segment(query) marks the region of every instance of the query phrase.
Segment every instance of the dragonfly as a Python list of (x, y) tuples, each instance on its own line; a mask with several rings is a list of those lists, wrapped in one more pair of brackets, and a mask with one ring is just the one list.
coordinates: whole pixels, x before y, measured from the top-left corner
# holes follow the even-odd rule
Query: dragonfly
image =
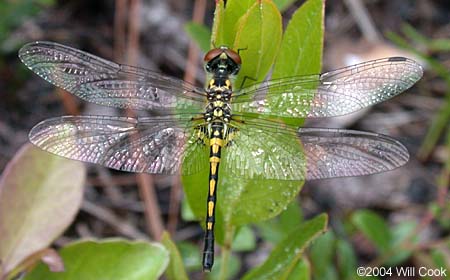
[(71, 159), (98, 164), (121, 171), (176, 175), (191, 175), (209, 169), (206, 217), (203, 257), (203, 269), (210, 272), (214, 261), (214, 230), (217, 188), (219, 180), (219, 173), (224, 172), (237, 178), (299, 181), (372, 174), (391, 170), (403, 165), (409, 160), (409, 153), (401, 143), (385, 135), (352, 130), (297, 127), (281, 120), (285, 118), (315, 118), (345, 115), (389, 99), (410, 88), (422, 77), (423, 71), (420, 65), (411, 59), (400, 57), (382, 58), (322, 73), (267, 80), (261, 83), (235, 89), (233, 83), (243, 63), (238, 51), (222, 46), (209, 50), (204, 57), (204, 68), (208, 77), (206, 85), (202, 87), (146, 69), (115, 63), (71, 47), (52, 42), (40, 41), (26, 44), (19, 51), (20, 60), (31, 70), (45, 80), (88, 102), (123, 109), (145, 111), (147, 115), (138, 117), (100, 116), (64, 116), (44, 120), (32, 128), (28, 137), (33, 144), (48, 152)]

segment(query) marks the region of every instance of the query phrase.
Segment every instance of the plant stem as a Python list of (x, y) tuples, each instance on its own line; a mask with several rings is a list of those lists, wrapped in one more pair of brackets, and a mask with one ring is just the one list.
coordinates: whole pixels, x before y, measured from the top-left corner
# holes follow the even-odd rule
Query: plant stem
[(228, 270), (228, 265), (231, 253), (231, 249), (234, 232), (236, 227), (232, 226), (227, 226), (226, 228), (224, 244), (222, 248), (221, 261), (221, 263), (219, 277), (220, 280), (224, 280), (227, 278)]

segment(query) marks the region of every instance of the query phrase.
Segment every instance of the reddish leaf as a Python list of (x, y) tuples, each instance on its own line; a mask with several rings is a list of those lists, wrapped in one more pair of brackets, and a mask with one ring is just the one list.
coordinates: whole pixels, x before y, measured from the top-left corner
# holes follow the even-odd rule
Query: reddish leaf
[(31, 255), (48, 247), (72, 222), (81, 204), (85, 177), (85, 169), (82, 163), (55, 156), (36, 148), (30, 144), (26, 144), (21, 149), (6, 167), (0, 180), (0, 258), (2, 266), (0, 276), (5, 275), (12, 270), (25, 259)]

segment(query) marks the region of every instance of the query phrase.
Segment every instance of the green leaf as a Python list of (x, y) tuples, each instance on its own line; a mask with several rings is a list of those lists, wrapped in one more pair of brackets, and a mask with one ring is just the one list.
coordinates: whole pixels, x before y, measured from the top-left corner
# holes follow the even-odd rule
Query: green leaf
[(429, 46), (430, 50), (432, 50), (432, 52), (449, 52), (450, 50), (450, 40), (448, 39), (434, 39), (430, 41)]
[[(384, 263), (392, 267), (402, 264), (406, 260), (411, 256), (413, 250), (407, 250), (398, 247), (405, 241), (406, 238), (410, 238), (411, 233), (417, 225), (415, 222), (408, 221), (397, 224), (391, 231), (392, 238), (390, 248), (391, 246), (391, 251), (394, 251), (394, 254)], [(418, 238), (414, 237), (412, 240), (413, 243), (418, 243)]]
[(208, 28), (204, 25), (195, 23), (196, 22), (190, 22), (185, 25), (185, 30), (186, 32), (190, 37), (198, 46), (203, 52), (207, 52), (210, 48), (210, 41), (211, 33)]
[(0, 254), (1, 266), (5, 275), (27, 257), (49, 246), (72, 222), (81, 204), (86, 171), (82, 163), (55, 156), (39, 149), (30, 144), (25, 144), (9, 163), (3, 172), (0, 182)]
[(225, 5), (223, 0), (217, 0), (216, 3), (214, 17), (213, 25), (211, 35), (211, 48), (215, 47), (218, 45), (224, 44), (223, 33), (224, 35), (224, 30), (225, 26), (224, 23)]
[(267, 221), (263, 221), (257, 224), (257, 226), (261, 235), (262, 239), (273, 244), (277, 244), (279, 242), (284, 238), (287, 233), (283, 231), (282, 230), (279, 224), (277, 217)]
[[(275, 66), (272, 75), (272, 79), (277, 79), (281, 78), (320, 73), (321, 67), (323, 47), (324, 25), (324, 0), (309, 0), (304, 3), (294, 14), (289, 22), (283, 37), (278, 56), (275, 62)], [(289, 124), (294, 124), (298, 126), (304, 124), (302, 119), (291, 120), (284, 118), (284, 121)]]
[[(270, 218), (280, 212), (295, 196), (301, 188), (303, 182), (268, 180), (258, 175), (252, 180), (244, 180), (228, 176), (224, 174), (219, 181), (219, 185), (227, 188), (225, 197), (219, 187), (218, 198), (220, 211), (225, 220), (231, 224), (238, 225)], [(243, 80), (247, 77), (246, 83), (257, 83), (264, 79), (273, 62), (278, 50), (280, 39), (281, 22), (279, 13), (272, 3), (261, 1), (253, 4), (244, 16), (240, 18), (234, 49), (242, 49), (241, 54), (243, 62), (241, 72), (235, 83), (235, 88), (240, 88)], [(300, 13), (298, 17), (303, 14), (312, 17), (317, 17), (317, 13), (320, 15), (319, 20), (310, 17), (302, 20), (316, 23), (317, 36), (310, 36), (307, 41), (301, 43), (312, 44), (316, 48), (305, 48), (304, 56), (310, 60), (308, 67), (312, 67), (314, 61), (318, 62), (316, 71), (310, 70), (317, 73), (320, 69), (323, 28), (323, 8), (322, 4), (318, 6), (308, 4), (305, 9), (319, 12)], [(303, 153), (300, 144), (295, 149), (293, 146), (297, 139), (293, 135), (292, 139), (280, 139), (280, 145), (287, 145), (299, 154)], [(226, 166), (234, 164), (234, 162), (228, 162), (225, 148), (222, 164)], [(252, 154), (241, 154), (240, 157), (252, 157)], [(253, 137), (261, 139), (264, 135), (258, 134)], [(317, 56), (312, 59), (308, 56)], [(319, 43), (313, 41), (318, 39)], [(310, 1), (314, 4), (318, 2)], [(246, 64), (246, 60), (251, 62)]]
[(414, 41), (414, 43), (419, 44), (427, 45), (429, 43), (430, 39), (423, 35), (417, 30), (412, 26), (408, 24), (403, 24), (402, 26), (402, 30), (405, 35), (406, 36), (410, 39)]
[(321, 280), (321, 279), (334, 280), (338, 280), (338, 274), (334, 265), (330, 266), (325, 268), (323, 268), (323, 275), (317, 276), (314, 269), (313, 268), (313, 272), (314, 279)]
[(281, 242), (274, 248), (266, 261), (260, 266), (247, 273), (243, 279), (287, 279), (291, 273), (301, 257), (305, 248), (322, 233), (326, 230), (327, 220), (327, 215), (323, 214), (315, 218), (299, 225), (286, 239)]
[(303, 220), (302, 210), (299, 204), (298, 200), (295, 200), (289, 204), (285, 210), (285, 211), (281, 212), (280, 217), (279, 216), (281, 230), (287, 234), (288, 233), (300, 224)]
[(357, 259), (355, 253), (351, 244), (345, 240), (339, 238), (336, 243), (336, 250), (337, 266), (339, 271), (340, 279), (353, 279), (356, 271)]
[(177, 280), (187, 280), (189, 279), (183, 264), (183, 260), (175, 244), (172, 240), (168, 232), (164, 232), (162, 236), (162, 240), (161, 241), (165, 248), (169, 251), (170, 257), (170, 261), (167, 269), (165, 272), (167, 279), (172, 280), (172, 279)]
[(155, 243), (141, 242), (133, 242), (117, 239), (113, 239), (102, 241), (85, 241), (72, 243), (64, 247), (60, 252), (65, 264), (65, 272), (61, 273), (51, 273), (45, 265), (40, 264), (29, 274), (25, 278), (25, 280), (54, 280), (52, 279), (77, 280), (81, 279), (86, 280), (121, 280), (125, 279), (130, 280), (138, 280), (159, 279), (169, 262), (169, 253), (162, 245)]
[(330, 270), (333, 266), (333, 259), (335, 251), (335, 241), (336, 243), (335, 237), (332, 231), (328, 231), (323, 235), (317, 238), (311, 246), (310, 255), (311, 262), (313, 267), (314, 275), (319, 279), (329, 279), (325, 277), (330, 274)]
[[(256, 222), (268, 219), (275, 216), (285, 209), (290, 202), (296, 197), (302, 186), (303, 181), (291, 181), (285, 180), (265, 179), (264, 174), (258, 175), (254, 175), (252, 179), (245, 179), (234, 177), (225, 172), (221, 172), (222, 177), (219, 181), (219, 189), (221, 186), (222, 192), (218, 190), (218, 202), (217, 206), (226, 224), (238, 226), (252, 222)], [(294, 151), (295, 154), (302, 154), (301, 147), (294, 140), (289, 143), (280, 141), (280, 145), (285, 145)], [(236, 163), (226, 156), (229, 151), (225, 150), (223, 153), (224, 157), (222, 161), (224, 166), (232, 166)], [(240, 156), (242, 158), (252, 158), (251, 151), (245, 149)], [(268, 135), (254, 135), (254, 137), (259, 137), (259, 140), (264, 139)], [(268, 153), (273, 152), (264, 150), (264, 153)], [(255, 147), (255, 149), (260, 149), (260, 147)]]
[(220, 36), (216, 42), (216, 46), (221, 45), (225, 45), (230, 47), (234, 46), (236, 33), (239, 27), (241, 18), (244, 16), (255, 2), (254, 0), (228, 0), (225, 8), (223, 11), (223, 20), (219, 23), (221, 23), (221, 32)]
[(320, 73), (323, 47), (324, 23), (324, 2), (321, 0), (309, 0), (304, 3), (293, 15), (284, 33), (278, 56), (276, 60), (272, 76), (273, 79), (295, 76)]
[[(240, 225), (273, 217), (283, 209), (293, 198), (301, 188), (302, 182), (294, 181), (281, 182), (277, 180), (266, 180), (260, 176), (250, 180), (243, 180), (230, 176), (222, 168), (228, 164), (225, 158), (228, 150), (225, 146), (219, 170), (219, 179), (217, 187), (216, 222), (215, 230), (217, 242), (222, 243), (225, 230), (234, 225)], [(240, 52), (243, 61), (243, 67), (241, 71), (241, 81), (246, 76), (264, 78), (272, 64), (281, 38), (281, 16), (273, 3), (267, 0), (260, 1), (229, 1), (224, 12), (220, 1), (217, 2), (215, 19), (220, 23), (214, 24), (213, 35), (217, 40), (230, 40), (221, 38), (220, 32), (228, 33), (227, 28), (232, 28), (223, 23), (233, 18), (239, 17), (236, 38), (234, 42), (235, 49), (246, 48)], [(189, 203), (196, 216), (204, 219), (205, 215), (208, 180), (208, 167), (205, 166), (204, 171), (190, 176), (183, 176), (182, 180)], [(198, 158), (187, 158), (183, 164), (185, 166), (195, 165)], [(204, 158), (208, 157), (208, 149), (206, 149), (197, 153), (204, 153)], [(301, 151), (301, 145), (296, 145), (295, 149)], [(222, 44), (232, 42), (218, 41)], [(205, 165), (210, 161), (205, 160)]]
[(54, 0), (37, 0), (36, 2), (41, 5), (48, 6), (52, 6), (56, 4), (56, 1)]
[(309, 262), (308, 262), (303, 258), (297, 262), (297, 263), (289, 274), (286, 279), (289, 280), (307, 280), (311, 279), (311, 268)]
[(257, 225), (259, 229), (261, 235), (264, 240), (272, 243), (276, 244), (286, 237), (286, 235), (298, 226), (303, 220), (301, 209), (297, 200), (295, 200), (291, 203), (290, 203), (284, 211), (280, 213), (279, 217), (276, 217), (268, 221), (263, 221)]
[(183, 220), (186, 221), (196, 221), (197, 219), (187, 199), (185, 198), (182, 199), (181, 208), (181, 215)]
[(449, 274), (450, 268), (450, 264), (448, 259), (448, 255), (447, 257), (446, 254), (439, 250), (435, 249), (433, 249), (430, 254), (435, 268), (439, 268), (446, 269), (447, 273), (447, 277), (444, 279), (450, 279), (450, 272)]
[(184, 265), (188, 271), (193, 271), (201, 269), (202, 265), (201, 255), (198, 246), (191, 244), (193, 243), (183, 242), (178, 242), (177, 245), (183, 260)]
[(254, 3), (240, 19), (236, 31), (233, 49), (238, 50), (242, 60), (242, 66), (239, 74), (235, 82), (235, 88), (238, 89), (247, 85), (253, 84), (257, 84), (264, 80), (268, 72), (272, 66), (279, 49), (282, 33), (282, 29), (281, 16), (276, 6), (270, 0), (262, 0), (260, 1), (254, 1)]
[(280, 11), (282, 12), (284, 11), (292, 5), (297, 0), (273, 0), (273, 1)]
[[(0, 1), (0, 52), (9, 53), (13, 51), (17, 51), (17, 46), (23, 43), (23, 38), (19, 39), (13, 38), (16, 36), (10, 36), (10, 33), (14, 31), (17, 27), (21, 25), (30, 18), (34, 16), (46, 8), (48, 8), (55, 3), (51, 0), (39, 0), (37, 1), (23, 0), (20, 1)], [(13, 46), (16, 47), (13, 50)]]
[[(225, 8), (223, 1), (219, 0), (216, 3), (216, 9), (212, 37), (212, 44), (216, 46), (221, 45), (227, 45), (238, 51), (242, 59), (242, 67), (239, 75), (234, 83), (234, 88), (239, 90), (245, 80), (246, 85), (258, 83), (264, 79), (272, 66), (279, 49), (282, 29), (281, 16), (276, 6), (269, 0), (256, 1), (252, 0), (229, 0)], [(267, 219), (273, 217), (283, 210), (294, 198), (301, 189), (303, 182), (295, 181), (268, 180), (262, 175), (247, 179), (236, 178), (223, 171), (228, 168), (234, 168), (236, 162), (232, 157), (227, 159), (227, 146), (222, 151), (222, 159), (219, 169), (219, 179), (217, 187), (216, 220), (215, 232), (217, 242), (223, 243), (224, 232), (234, 227)], [(190, 176), (183, 176), (182, 180), (189, 203), (196, 216), (204, 219), (205, 215), (208, 180), (208, 169), (205, 165), (204, 171)], [(292, 139), (281, 141), (279, 145), (287, 145), (295, 154), (302, 154), (302, 148), (294, 134)], [(305, 43), (311, 43), (315, 46), (322, 45), (322, 39), (317, 36), (313, 36)], [(314, 29), (320, 31), (318, 35), (323, 36), (322, 16), (317, 22), (319, 26)], [(191, 159), (187, 158), (182, 166), (187, 166), (196, 163), (198, 159)], [(197, 151), (206, 158), (208, 151)], [(253, 135), (264, 141), (263, 135)], [(251, 154), (243, 154), (239, 157), (251, 157)], [(321, 55), (317, 59), (320, 67)], [(305, 48), (305, 52), (312, 50), (311, 48)], [(318, 50), (314, 49), (315, 52), (309, 55), (315, 55)], [(318, 37), (319, 43), (313, 41)], [(308, 16), (314, 16), (311, 12)], [(311, 21), (307, 17), (305, 21)], [(306, 52), (304, 56), (309, 58)]]
[[(226, 279), (235, 279), (235, 277), (239, 271), (241, 266), (241, 262), (239, 258), (234, 255), (230, 255), (230, 258), (228, 262), (228, 266), (226, 276), (225, 280)], [(207, 274), (207, 278), (208, 280), (212, 280), (221, 279), (220, 277), (220, 273), (222, 264), (222, 259), (218, 259), (215, 263), (213, 268), (211, 272)]]
[[(233, 45), (235, 49), (241, 49), (240, 53), (243, 62), (241, 72), (235, 83), (235, 88), (239, 88), (246, 76), (246, 83), (255, 83), (255, 80), (261, 81), (266, 75), (273, 63), (281, 40), (281, 17), (275, 5), (267, 0), (262, 1), (228, 1), (225, 9), (222, 1), (216, 1), (216, 11), (212, 39), (215, 44)], [(251, 180), (244, 180), (230, 176), (223, 171), (223, 166), (231, 165), (235, 162), (227, 162), (226, 155), (228, 149), (224, 148), (221, 166), (219, 170), (219, 180), (217, 188), (218, 198), (216, 206), (216, 241), (222, 244), (224, 231), (233, 225), (237, 226), (270, 218), (282, 211), (301, 189), (302, 181), (291, 181), (267, 180), (261, 176), (257, 176)], [(191, 176), (183, 176), (182, 180), (184, 185), (188, 200), (196, 216), (204, 219), (206, 206), (198, 202), (206, 202), (208, 170), (205, 166), (205, 171)], [(321, 51), (323, 28), (322, 24), (323, 18), (319, 12), (319, 20), (308, 18), (303, 20), (313, 22), (318, 25), (313, 29), (319, 32), (319, 36), (310, 36), (308, 40), (300, 43), (305, 44), (312, 44)], [(311, 48), (304, 48), (303, 56), (309, 58), (308, 67), (312, 67), (313, 61), (317, 61), (320, 69), (321, 54), (317, 56), (318, 50)], [(317, 5), (307, 4), (305, 16), (316, 16), (318, 15), (307, 11), (317, 9)], [(289, 146), (296, 142), (296, 137), (292, 136)], [(300, 144), (295, 149), (298, 153), (302, 153)], [(290, 29), (294, 29), (297, 21), (302, 22), (296, 19)], [(189, 166), (191, 161), (188, 159), (183, 165)], [(228, 36), (236, 32), (236, 36), (232, 38)], [(315, 60), (308, 56), (317, 55)], [(242, 158), (251, 155), (241, 155)], [(318, 1), (309, 1), (314, 4)], [(262, 137), (260, 134), (254, 137)], [(225, 32), (226, 36), (221, 37)]]
[(390, 247), (392, 238), (388, 226), (383, 219), (383, 218), (374, 212), (369, 210), (361, 210), (354, 213), (352, 217), (352, 223), (364, 234), (366, 238), (373, 242), (373, 243), (378, 249), (382, 253), (386, 252)]
[(256, 240), (255, 235), (252, 229), (248, 226), (242, 226), (237, 232), (233, 240), (232, 246), (232, 250), (235, 251), (251, 251), (255, 249), (256, 245)]

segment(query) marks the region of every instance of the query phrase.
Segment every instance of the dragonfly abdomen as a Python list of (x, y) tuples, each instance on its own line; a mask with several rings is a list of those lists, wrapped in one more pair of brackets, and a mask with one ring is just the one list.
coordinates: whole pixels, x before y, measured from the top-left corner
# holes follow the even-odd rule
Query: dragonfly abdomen
[(211, 124), (210, 147), (210, 156), (209, 160), (210, 164), (209, 181), (209, 187), (207, 201), (207, 206), (206, 227), (203, 257), (203, 269), (207, 271), (211, 270), (214, 260), (214, 232), (215, 214), (216, 192), (218, 180), (218, 176), (221, 154), (221, 150), (224, 145), (224, 133), (225, 125), (221, 122), (215, 122)]

